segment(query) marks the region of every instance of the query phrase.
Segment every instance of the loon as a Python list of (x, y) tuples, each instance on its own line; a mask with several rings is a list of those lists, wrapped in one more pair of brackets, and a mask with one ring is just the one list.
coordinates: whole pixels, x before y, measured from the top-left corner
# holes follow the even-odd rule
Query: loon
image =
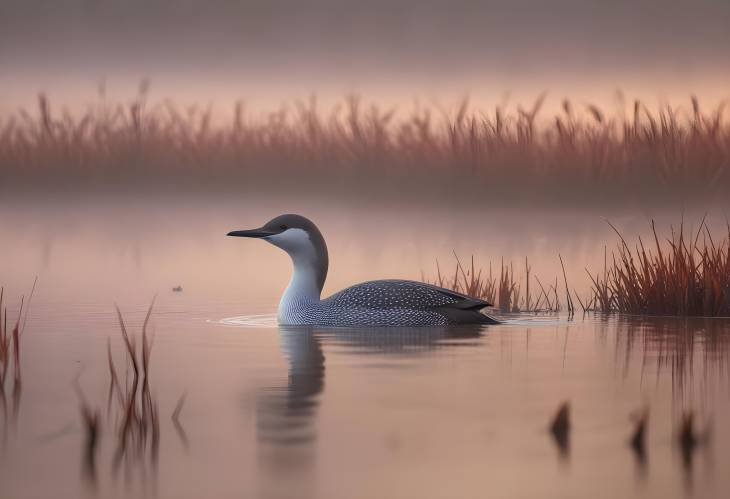
[(379, 280), (360, 283), (340, 291), (325, 299), (320, 299), (328, 269), (328, 252), (324, 238), (315, 224), (301, 215), (287, 214), (276, 217), (258, 229), (230, 231), (227, 236), (260, 238), (286, 251), (293, 261), (293, 276), (279, 303), (277, 317), (280, 325), (344, 327), (440, 326), (470, 324), (498, 324), (497, 320), (480, 312), (482, 308), (492, 305), (488, 302), (432, 285), (408, 280)]

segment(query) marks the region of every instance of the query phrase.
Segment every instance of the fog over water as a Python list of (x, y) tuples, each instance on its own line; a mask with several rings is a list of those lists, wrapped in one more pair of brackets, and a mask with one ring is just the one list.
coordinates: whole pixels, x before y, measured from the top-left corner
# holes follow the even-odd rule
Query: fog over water
[(320, 0), (313, 2), (279, 1), (90, 1), (72, 0), (63, 2), (5, 0), (0, 6), (0, 87), (3, 91), (0, 112), (31, 103), (39, 90), (48, 91), (52, 99), (77, 107), (94, 99), (97, 82), (106, 80), (110, 94), (123, 97), (133, 94), (140, 78), (151, 78), (156, 96), (184, 101), (223, 104), (241, 96), (262, 109), (316, 91), (325, 101), (353, 91), (386, 103), (425, 99), (454, 100), (468, 93), (478, 102), (498, 104), (508, 92), (514, 101), (532, 100), (541, 91), (604, 103), (610, 101), (616, 88), (654, 103), (658, 98), (685, 99), (690, 92), (698, 93), (706, 102), (716, 102), (725, 97), (728, 70), (724, 60), (730, 45), (730, 3), (713, 0), (668, 2), (656, 1), (485, 1), (374, 1), (368, 2)]

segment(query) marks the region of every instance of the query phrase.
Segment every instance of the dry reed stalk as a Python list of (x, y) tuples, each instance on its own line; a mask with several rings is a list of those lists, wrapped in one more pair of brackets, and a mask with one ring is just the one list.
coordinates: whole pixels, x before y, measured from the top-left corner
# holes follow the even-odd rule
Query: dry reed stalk
[(501, 312), (519, 312), (519, 286), (514, 277), (514, 271), (512, 265), (506, 267), (502, 259), (498, 291), (498, 304)]
[(13, 398), (17, 401), (13, 412), (17, 413), (22, 381), (21, 368), (21, 359), (20, 354), (21, 342), (20, 340), (24, 331), (30, 305), (35, 289), (37, 281), (37, 277), (35, 278), (27, 303), (25, 299), (25, 295), (21, 296), (17, 320), (11, 330), (9, 330), (8, 321), (8, 313), (7, 306), (4, 305), (4, 288), (0, 287), (0, 395), (4, 400), (5, 383), (7, 379), (9, 367), (12, 362), (13, 366)]
[(136, 345), (134, 339), (129, 337), (120, 310), (116, 307), (120, 327), (125, 346), (128, 354), (127, 358), (131, 364), (133, 375), (131, 388), (125, 393), (124, 402), (124, 416), (122, 426), (120, 433), (120, 454), (125, 451), (130, 433), (134, 431), (135, 425), (139, 420), (136, 410), (137, 398), (137, 391), (139, 375), (139, 370), (136, 351)]
[(525, 281), (526, 285), (525, 304), (525, 309), (528, 311), (532, 310), (531, 308), (530, 285), (530, 271), (531, 269), (528, 263), (527, 257), (525, 257)]
[[(4, 383), (9, 365), (10, 339), (7, 333), (7, 308), (3, 307), (4, 295), (4, 288), (0, 288), (0, 392), (4, 392)], [(3, 315), (3, 310), (4, 312), (4, 318)]]
[(110, 383), (108, 392), (107, 407), (107, 417), (109, 416), (111, 409), (113, 393), (116, 391), (118, 398), (119, 405), (123, 405), (124, 397), (122, 393), (121, 388), (112, 355), (111, 346), (111, 341), (108, 337), (107, 346), (107, 353), (110, 376)]
[(118, 430), (118, 443), (114, 461), (116, 469), (132, 444), (138, 455), (149, 449), (154, 462), (159, 448), (159, 410), (151, 393), (149, 372), (152, 341), (147, 332), (148, 325), (154, 305), (154, 299), (146, 314), (141, 333), (141, 348), (138, 352), (135, 338), (129, 334), (120, 310), (116, 308), (119, 324), (126, 353), (128, 372), (131, 372), (131, 382), (127, 382), (122, 386), (114, 364), (109, 343), (107, 351), (110, 375), (110, 382), (107, 400), (107, 409), (108, 417), (113, 405), (113, 393), (117, 394), (117, 408), (122, 417)]
[(549, 310), (553, 310), (553, 305), (543, 285), (538, 276), (536, 276), (536, 279), (541, 290), (541, 294), (538, 300), (538, 307), (543, 297), (544, 298), (547, 306), (548, 311)]
[(566, 273), (562, 257), (559, 253), (559, 258), (564, 278), (565, 289), (566, 295), (566, 304), (568, 311), (569, 315), (574, 315), (574, 308), (571, 296), (568, 285)]
[[(19, 317), (12, 331), (12, 336), (14, 373), (14, 381), (15, 385), (20, 384), (21, 380), (20, 352), (20, 318)], [(22, 311), (22, 304), (21, 309)]]

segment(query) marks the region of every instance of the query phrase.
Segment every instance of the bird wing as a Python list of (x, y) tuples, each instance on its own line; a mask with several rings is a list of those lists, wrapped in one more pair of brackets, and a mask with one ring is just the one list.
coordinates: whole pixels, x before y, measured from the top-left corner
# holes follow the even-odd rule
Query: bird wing
[(477, 310), (492, 305), (487, 302), (440, 287), (420, 282), (404, 280), (378, 280), (361, 283), (347, 288), (326, 299), (335, 306), (357, 306), (382, 309), (395, 308), (405, 308), (426, 309), (444, 307), (465, 310)]

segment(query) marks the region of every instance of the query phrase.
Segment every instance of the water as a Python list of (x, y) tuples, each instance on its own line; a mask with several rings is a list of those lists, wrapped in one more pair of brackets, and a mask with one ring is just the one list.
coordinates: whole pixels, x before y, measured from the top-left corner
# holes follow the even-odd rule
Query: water
[[(35, 274), (40, 276), (22, 342), (22, 389), (16, 405), (8, 382), (0, 455), (0, 498), (154, 497), (442, 498), (447, 497), (723, 497), (730, 486), (730, 433), (724, 423), (730, 415), (730, 322), (722, 319), (618, 318), (517, 315), (505, 317), (505, 324), (480, 328), (353, 330), (278, 328), (272, 315), (289, 270), (285, 256), (261, 242), (224, 239), (226, 231), (255, 225), (282, 209), (275, 206), (245, 211), (246, 202), (204, 204), (119, 205), (113, 202), (55, 208), (3, 206), (1, 279), (12, 298), (9, 317), (14, 317), (19, 295), (27, 292)], [(582, 266), (603, 263), (602, 244), (613, 241), (597, 223), (573, 219), (568, 223), (537, 218), (526, 232), (518, 213), (487, 223), (479, 234), (456, 238), (450, 216), (401, 215), (395, 219), (355, 210), (330, 214), (316, 207), (306, 207), (320, 223), (330, 246), (332, 266), (327, 292), (360, 280), (383, 277), (419, 278), (420, 269), (432, 270), (434, 256), (448, 263), (450, 248), (488, 258), (529, 256), (538, 272), (554, 277), (556, 252), (562, 253), (578, 288)], [(115, 467), (118, 419), (106, 413), (109, 378), (107, 340), (123, 380), (124, 348), (114, 309), (117, 302), (136, 340), (153, 294), (158, 293), (149, 329), (154, 336), (151, 358), (151, 391), (160, 413), (160, 451), (131, 455)], [(701, 430), (710, 422), (710, 442), (684, 457), (675, 440), (682, 412), (694, 410)], [(90, 406), (101, 411), (100, 441), (91, 466), (84, 453), (84, 430), (75, 378)], [(573, 430), (567, 447), (561, 450), (548, 430), (551, 419), (562, 401), (570, 401)], [(627, 445), (633, 429), (631, 413), (651, 409), (644, 460)], [(170, 418), (182, 395), (186, 396), (177, 427)], [(642, 224), (643, 220), (621, 220), (627, 230)]]

